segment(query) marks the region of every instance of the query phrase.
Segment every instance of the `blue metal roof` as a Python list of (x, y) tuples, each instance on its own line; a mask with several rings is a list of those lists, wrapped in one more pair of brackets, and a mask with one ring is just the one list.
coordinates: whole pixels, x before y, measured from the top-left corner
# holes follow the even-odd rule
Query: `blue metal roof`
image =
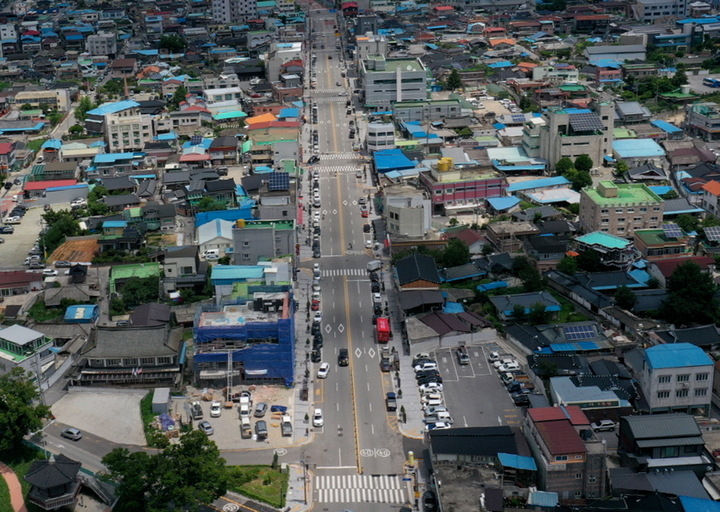
[(675, 133), (682, 132), (682, 129), (677, 127), (672, 124), (662, 120), (653, 120), (649, 122), (655, 126), (668, 133)]
[(104, 221), (103, 224), (103, 228), (123, 228), (127, 226), (127, 221), (124, 221), (117, 220), (113, 221)]
[(658, 195), (662, 195), (667, 193), (674, 189), (673, 188), (672, 186), (647, 186), (650, 190)]
[(677, 368), (699, 366), (710, 366), (714, 363), (710, 358), (700, 347), (687, 343), (676, 343), (672, 344), (662, 344), (647, 348), (645, 351), (648, 364), (651, 369), (673, 368)]
[(60, 149), (62, 145), (62, 141), (57, 139), (50, 139), (48, 140), (42, 144), (41, 149)]
[(495, 282), (484, 284), (477, 286), (477, 289), (482, 292), (483, 291), (487, 291), (495, 289), (504, 288), (508, 287), (508, 283), (504, 281), (495, 281)]
[(683, 508), (685, 512), (720, 512), (720, 502), (709, 500), (686, 496), (679, 496)]
[(119, 160), (125, 160), (130, 159), (141, 158), (145, 156), (145, 153), (139, 152), (129, 152), (127, 153), (104, 153), (96, 155), (94, 159), (94, 163), (113, 163)]
[(443, 309), (443, 312), (446, 313), (450, 314), (455, 313), (461, 313), (465, 311), (462, 305), (462, 304), (455, 302), (446, 302)]
[(618, 154), (620, 158), (634, 158), (660, 156), (665, 156), (665, 151), (658, 143), (651, 139), (625, 139), (623, 140), (615, 140), (612, 145), (614, 151)]
[(488, 203), (496, 210), (499, 211), (505, 210), (513, 207), (520, 203), (520, 199), (514, 196), (510, 196), (508, 197), (501, 197), (487, 198)]
[(213, 284), (231, 284), (235, 282), (251, 279), (261, 279), (263, 278), (266, 267), (262, 266), (244, 265), (215, 265), (213, 269), (211, 280)]
[(556, 508), (559, 502), (558, 497), (558, 492), (538, 491), (531, 491), (529, 494), (527, 504), (534, 506), (550, 508)]
[(512, 454), (502, 453), (498, 453), (498, 458), (502, 466), (512, 468), (534, 471), (538, 470), (536, 464), (532, 457), (523, 456)]
[(569, 185), (570, 181), (566, 178), (562, 176), (557, 177), (543, 178), (531, 180), (510, 184), (507, 189), (509, 193), (536, 188), (563, 185)]
[(91, 115), (97, 115), (102, 116), (119, 112), (132, 108), (139, 106), (139, 103), (132, 100), (125, 100), (111, 103), (106, 103), (95, 109), (86, 112)]

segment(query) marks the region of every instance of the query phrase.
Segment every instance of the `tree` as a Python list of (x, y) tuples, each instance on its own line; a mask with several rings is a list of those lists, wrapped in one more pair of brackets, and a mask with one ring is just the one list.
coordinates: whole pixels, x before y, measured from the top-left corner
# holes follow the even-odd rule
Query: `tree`
[(198, 202), (195, 207), (196, 211), (201, 212), (226, 210), (226, 205), (217, 201), (213, 198), (209, 196), (204, 196)]
[(626, 162), (625, 162), (621, 160), (616, 163), (615, 170), (615, 174), (620, 177), (624, 176), (627, 171), (628, 173), (629, 168)]
[(447, 268), (463, 265), (470, 261), (470, 252), (466, 243), (458, 238), (453, 238), (448, 241), (447, 248), (443, 251), (442, 260), (443, 265)]
[(595, 250), (591, 249), (587, 249), (582, 251), (577, 258), (578, 268), (586, 272), (596, 272), (601, 270), (603, 266), (602, 261), (599, 254)]
[(28, 103), (20, 105), (20, 110), (23, 111), (27, 111), (35, 109), (36, 108), (32, 105)]
[(578, 270), (578, 263), (576, 257), (565, 256), (558, 264), (557, 269), (560, 271), (570, 275), (574, 275)]
[(64, 240), (67, 236), (78, 236), (81, 232), (79, 224), (70, 210), (62, 210), (54, 211), (52, 210), (42, 215), (49, 228), (46, 234), (41, 237), (41, 246), (47, 255), (51, 254)]
[(160, 49), (168, 49), (172, 53), (176, 53), (186, 48), (187, 44), (185, 40), (181, 36), (177, 34), (166, 34), (161, 37), (158, 45)]
[(660, 197), (665, 200), (669, 200), (679, 198), (679, 195), (676, 190), (672, 189), (665, 193), (666, 194), (661, 194)]
[(194, 430), (181, 437), (179, 444), (175, 444), (154, 455), (149, 455), (144, 452), (131, 452), (124, 448), (116, 448), (101, 460), (109, 470), (108, 478), (119, 483), (117, 489), (119, 500), (115, 510), (119, 512), (143, 511), (154, 512), (197, 510), (204, 504), (210, 503), (227, 492), (228, 476), (225, 464), (215, 443), (199, 430)]
[(83, 133), (84, 129), (81, 125), (74, 125), (68, 128), (69, 133), (74, 135), (81, 134)]
[(455, 91), (455, 90), (464, 87), (459, 73), (457, 69), (453, 69), (449, 75), (447, 79), (447, 86), (450, 90)]
[(122, 287), (120, 292), (126, 305), (131, 306), (137, 306), (145, 303), (154, 301), (159, 298), (159, 290), (160, 280), (158, 275), (154, 277), (148, 277), (144, 278), (134, 277), (129, 278)]
[(619, 307), (626, 310), (631, 310), (637, 302), (637, 297), (635, 293), (628, 287), (623, 285), (617, 288), (614, 294), (614, 298), (617, 305)]
[(543, 302), (536, 302), (531, 305), (530, 311), (528, 316), (529, 320), (532, 325), (536, 325), (543, 324), (547, 322), (547, 318), (546, 307)]
[(8, 452), (18, 447), (24, 436), (43, 427), (43, 419), (50, 417), (50, 407), (36, 403), (40, 396), (32, 375), (20, 367), (16, 367), (0, 377), (0, 428), (3, 434), (0, 438), (0, 452)]
[(688, 83), (687, 75), (684, 70), (678, 69), (675, 74), (671, 80), (672, 84), (677, 88)]
[(82, 123), (86, 120), (87, 116), (87, 112), (96, 108), (96, 105), (94, 104), (89, 96), (83, 96), (80, 100), (77, 107), (74, 112), (75, 117), (78, 122)]
[(579, 171), (583, 171), (588, 172), (593, 168), (594, 163), (590, 157), (586, 154), (581, 154), (576, 158), (574, 167)]
[(588, 171), (580, 171), (573, 168), (562, 175), (566, 178), (572, 183), (572, 190), (579, 191), (588, 186), (592, 185), (592, 178)]
[(532, 100), (525, 96), (521, 96), (519, 101), (518, 108), (524, 112), (528, 112), (533, 110), (534, 108), (534, 104)]
[(681, 214), (676, 218), (675, 222), (685, 233), (695, 231), (699, 228), (699, 221), (697, 217), (693, 215), (689, 214)]
[(181, 85), (176, 90), (172, 97), (168, 103), (168, 109), (172, 111), (178, 110), (180, 104), (185, 100), (188, 93), (187, 88)]
[(523, 287), (525, 292), (532, 292), (541, 290), (543, 286), (542, 278), (537, 270), (529, 261), (526, 256), (518, 256), (513, 259), (513, 271), (518, 278), (523, 282)]
[(569, 170), (574, 168), (573, 161), (568, 157), (563, 157), (555, 164), (555, 169), (558, 174), (563, 175)]
[(702, 270), (699, 265), (691, 261), (687, 261), (675, 269), (668, 281), (667, 287), (668, 297), (663, 302), (659, 311), (661, 317), (669, 323), (673, 323), (678, 327), (695, 323), (703, 324), (714, 323), (718, 318), (718, 302), (716, 298), (717, 287), (711, 274)]
[(526, 316), (525, 307), (521, 304), (515, 304), (512, 311), (512, 317), (516, 323), (521, 323), (525, 320)]

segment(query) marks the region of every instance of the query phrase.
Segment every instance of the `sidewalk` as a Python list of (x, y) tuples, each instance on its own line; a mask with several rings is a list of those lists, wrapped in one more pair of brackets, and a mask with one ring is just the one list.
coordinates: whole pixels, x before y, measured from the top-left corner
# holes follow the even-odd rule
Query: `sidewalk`
[(10, 467), (0, 462), (0, 472), (8, 485), (11, 500), (12, 508), (15, 512), (27, 512), (27, 509), (24, 503), (24, 498), (21, 485), (17, 476)]
[(310, 472), (305, 470), (303, 464), (288, 464), (288, 472), (289, 478), (284, 511), (293, 512), (302, 512), (308, 510), (312, 505), (310, 504), (312, 496), (312, 488), (311, 486), (312, 476)]

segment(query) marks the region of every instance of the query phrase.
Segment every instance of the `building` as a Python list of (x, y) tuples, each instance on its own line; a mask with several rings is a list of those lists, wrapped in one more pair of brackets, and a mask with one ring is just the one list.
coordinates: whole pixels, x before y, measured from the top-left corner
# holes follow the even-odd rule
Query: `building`
[(98, 32), (87, 37), (86, 44), (86, 51), (92, 56), (105, 56), (110, 59), (114, 59), (117, 52), (117, 38), (115, 34), (111, 32)]
[(576, 82), (579, 80), (579, 71), (574, 65), (565, 63), (556, 63), (556, 64), (544, 66), (535, 66), (532, 70), (532, 77), (533, 81), (549, 81), (553, 83)]
[(24, 478), (32, 486), (28, 494), (28, 500), (35, 505), (46, 510), (55, 510), (61, 507), (74, 505), (82, 487), (82, 481), (79, 475), (82, 464), (69, 458), (62, 454), (52, 455), (47, 459), (34, 460)]
[(233, 230), (234, 264), (239, 265), (255, 265), (260, 261), (295, 254), (296, 237), (295, 222), (291, 220), (254, 220), (248, 221), (238, 220)]
[(720, 105), (710, 102), (703, 103), (694, 103), (686, 106), (685, 129), (689, 135), (699, 136), (706, 141), (716, 140), (720, 139)]
[(233, 247), (233, 232), (234, 222), (217, 218), (196, 227), (197, 239), (201, 254), (209, 250), (218, 250), (222, 258), (226, 255), (226, 251)]
[(594, 104), (594, 110), (556, 107), (549, 107), (540, 119), (524, 124), (522, 146), (528, 156), (546, 160), (551, 170), (561, 158), (568, 157), (574, 160), (584, 153), (591, 158), (595, 166), (599, 166), (606, 155), (611, 153), (613, 141), (614, 111), (611, 103)]
[(16, 146), (14, 142), (4, 142), (0, 144), (0, 172), (7, 173), (12, 170), (15, 166), (16, 162), (15, 151)]
[(432, 206), (430, 200), (418, 192), (414, 187), (396, 186), (384, 188), (384, 211), (387, 218), (387, 230), (390, 235), (397, 236), (416, 237), (420, 238), (425, 237), (431, 226)]
[(395, 127), (393, 123), (368, 123), (366, 137), (366, 149), (371, 152), (395, 148)]
[(163, 267), (164, 271), (163, 287), (166, 294), (179, 291), (183, 289), (190, 289), (196, 292), (202, 292), (202, 288), (206, 285), (207, 262), (200, 261), (198, 245), (186, 246), (169, 247), (165, 250)]
[(578, 406), (532, 408), (528, 409), (524, 422), (524, 431), (537, 466), (538, 488), (545, 491), (557, 492), (560, 499), (584, 499), (600, 498), (605, 495), (606, 477), (606, 454), (605, 443), (591, 434), (590, 422)]
[(54, 373), (55, 369), (54, 363), (56, 354), (52, 349), (54, 345), (52, 338), (46, 336), (42, 333), (19, 325), (13, 325), (0, 331), (0, 374), (6, 374), (16, 367), (20, 367), (27, 372), (40, 375), (40, 380), (43, 386)]
[(63, 112), (68, 111), (71, 104), (71, 95), (69, 89), (47, 89), (49, 90), (27, 91), (23, 91), (16, 93), (15, 98), (16, 105), (21, 105), (28, 104), (37, 107), (43, 104), (54, 107)]
[(211, 0), (212, 17), (215, 22), (228, 24), (245, 22), (251, 19), (257, 18), (257, 0)]
[(637, 19), (647, 23), (653, 23), (656, 19), (671, 16), (679, 18), (686, 17), (689, 3), (687, 0), (637, 0), (637, 2), (633, 7)]
[(622, 62), (627, 61), (644, 61), (646, 58), (646, 47), (642, 44), (634, 44), (632, 45), (596, 45), (585, 48), (583, 51), (584, 56), (593, 64), (599, 61), (608, 60), (614, 60)]
[(449, 99), (447, 100), (407, 101), (395, 102), (392, 103), (393, 118), (398, 121), (415, 122), (435, 122), (444, 121), (445, 119), (458, 118), (462, 116), (462, 107), (459, 100), (455, 99)]
[(693, 245), (689, 236), (684, 233), (678, 237), (669, 237), (662, 228), (655, 230), (636, 230), (634, 234), (634, 244), (636, 248), (645, 259), (654, 260), (676, 258), (686, 254), (691, 254), (693, 249)]
[(141, 151), (147, 143), (151, 143), (154, 139), (156, 135), (153, 121), (151, 116), (141, 114), (128, 116), (120, 113), (105, 115), (105, 136), (109, 149), (108, 153), (122, 153), (132, 151)]
[(659, 229), (663, 219), (663, 200), (646, 186), (642, 184), (616, 184), (610, 181), (604, 181), (599, 183), (598, 187), (581, 190), (580, 209), (580, 228), (586, 232), (599, 231), (621, 237), (632, 236), (636, 229)]
[[(371, 32), (357, 32), (362, 33), (366, 35), (356, 37), (356, 58), (358, 63), (368, 58), (373, 55), (387, 55), (387, 49), (388, 43), (387, 38), (383, 35), (374, 34), (375, 31)], [(374, 24), (377, 25), (377, 20)], [(360, 23), (357, 20), (356, 23)]]
[(399, 102), (417, 100), (425, 100), (428, 96), (428, 71), (419, 59), (387, 59), (381, 55), (373, 55), (362, 61), (360, 67), (361, 87), (364, 93), (364, 99), (365, 105), (371, 108), (382, 108), (386, 110), (394, 101)]
[(713, 361), (701, 348), (689, 343), (674, 343), (657, 345), (646, 349), (644, 362), (639, 382), (651, 413), (684, 412), (694, 415), (706, 416), (709, 414), (712, 395), (713, 375)]
[(123, 100), (117, 102), (107, 103), (87, 112), (87, 116), (85, 122), (86, 131), (91, 135), (105, 134), (105, 120), (107, 115), (115, 114), (119, 114), (127, 116), (137, 115), (141, 112), (139, 109), (140, 103), (130, 100)]

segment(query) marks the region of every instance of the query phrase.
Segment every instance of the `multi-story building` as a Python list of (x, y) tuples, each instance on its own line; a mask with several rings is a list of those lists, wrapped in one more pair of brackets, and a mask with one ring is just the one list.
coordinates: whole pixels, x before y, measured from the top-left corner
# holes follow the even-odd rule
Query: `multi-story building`
[(431, 202), (423, 193), (419, 193), (414, 187), (396, 185), (383, 188), (383, 196), (385, 204), (384, 211), (387, 218), (387, 230), (389, 234), (396, 236), (416, 237), (420, 238), (425, 236), (431, 227), (432, 207)]
[(296, 237), (295, 222), (291, 220), (257, 220), (245, 221), (239, 220), (233, 230), (234, 260), (235, 265), (255, 265), (259, 261), (294, 254), (296, 249)]
[(532, 80), (539, 81), (548, 80), (555, 83), (570, 82), (577, 82), (579, 79), (579, 72), (575, 65), (564, 63), (556, 63), (556, 64), (544, 66), (537, 66), (532, 69)]
[(686, 111), (685, 130), (691, 135), (702, 137), (706, 141), (716, 140), (720, 139), (720, 107), (717, 103), (708, 102), (704, 103), (694, 103), (686, 106)]
[(99, 32), (99, 33), (88, 36), (86, 43), (86, 49), (88, 53), (93, 56), (106, 56), (113, 60), (117, 52), (117, 38), (115, 34), (110, 32)]
[(28, 104), (36, 107), (45, 104), (56, 108), (61, 111), (67, 111), (71, 104), (71, 95), (69, 89), (51, 89), (49, 90), (27, 91), (18, 92), (15, 96), (15, 103), (19, 105)]
[(108, 144), (109, 153), (118, 153), (134, 151), (140, 151), (144, 148), (145, 144), (153, 141), (156, 135), (153, 121), (151, 116), (144, 115), (140, 114), (131, 116), (126, 116), (121, 113), (107, 115), (105, 125), (105, 137)]
[(551, 170), (562, 157), (574, 159), (583, 154), (588, 155), (593, 161), (595, 165), (600, 165), (606, 155), (610, 154), (612, 150), (614, 119), (614, 111), (612, 103), (593, 104), (594, 109), (576, 109), (556, 107), (549, 107), (540, 120), (525, 124), (523, 131), (523, 137), (522, 146), (529, 157), (544, 158)]
[(14, 325), (0, 330), (0, 376), (9, 373), (14, 367), (21, 367), (27, 372), (41, 374), (41, 382), (45, 383), (55, 370), (54, 366), (55, 354), (52, 350), (53, 346), (53, 339), (48, 337), (41, 333), (19, 325)]
[(87, 116), (85, 122), (85, 127), (88, 134), (95, 135), (105, 134), (105, 124), (106, 116), (113, 114), (125, 116), (132, 116), (140, 114), (139, 108), (140, 104), (131, 100), (123, 100), (117, 102), (107, 103), (87, 112)]
[(713, 360), (699, 347), (688, 343), (659, 344), (646, 349), (642, 372), (638, 379), (644, 395), (648, 403), (650, 413), (683, 412), (693, 415), (707, 416), (710, 410), (713, 380)]
[(373, 55), (387, 55), (387, 48), (388, 44), (387, 39), (384, 35), (380, 35), (366, 32), (364, 36), (358, 36), (356, 39), (356, 58), (358, 63), (368, 58)]
[(602, 498), (605, 494), (606, 476), (606, 446), (603, 441), (591, 435), (590, 421), (578, 406), (561, 406), (559, 407), (544, 407), (528, 409), (523, 425), (523, 431), (527, 439), (537, 466), (538, 487), (544, 491), (557, 492), (560, 499)]
[(530, 2), (523, 0), (499, 0), (495, 1), (491, 0), (451, 0), (442, 5), (448, 5), (468, 11), (472, 11), (476, 9), (481, 9), (485, 11), (495, 12), (499, 11), (506, 12), (516, 12), (523, 9), (532, 8), (533, 4)]
[(367, 125), (366, 144), (367, 151), (377, 151), (395, 148), (395, 127), (393, 123), (370, 123)]
[(666, 235), (664, 230), (660, 229), (654, 230), (636, 230), (634, 234), (634, 244), (637, 249), (644, 258), (650, 260), (657, 260), (677, 258), (685, 254), (691, 254), (693, 249), (693, 244), (690, 237), (684, 233), (679, 237), (670, 237)]
[(211, 12), (214, 21), (225, 24), (240, 22), (244, 22), (257, 17), (257, 0), (212, 0), (211, 3), (212, 8)]
[(637, 19), (647, 22), (652, 22), (656, 19), (671, 16), (681, 18), (687, 16), (687, 7), (689, 2), (686, 0), (637, 0), (634, 9)]
[(616, 184), (610, 181), (601, 181), (597, 188), (589, 188), (581, 191), (580, 204), (580, 225), (582, 230), (586, 232), (599, 231), (622, 237), (632, 236), (636, 229), (660, 229), (663, 217), (663, 199), (643, 184)]
[(424, 100), (428, 97), (428, 71), (419, 59), (386, 59), (381, 55), (372, 55), (360, 63), (361, 86), (364, 91), (364, 101), (366, 106), (387, 109), (393, 101), (401, 101)]
[(434, 122), (441, 121), (445, 119), (462, 117), (462, 107), (459, 100), (455, 99), (449, 99), (447, 100), (407, 101), (392, 103), (393, 118), (397, 120), (414, 122)]

